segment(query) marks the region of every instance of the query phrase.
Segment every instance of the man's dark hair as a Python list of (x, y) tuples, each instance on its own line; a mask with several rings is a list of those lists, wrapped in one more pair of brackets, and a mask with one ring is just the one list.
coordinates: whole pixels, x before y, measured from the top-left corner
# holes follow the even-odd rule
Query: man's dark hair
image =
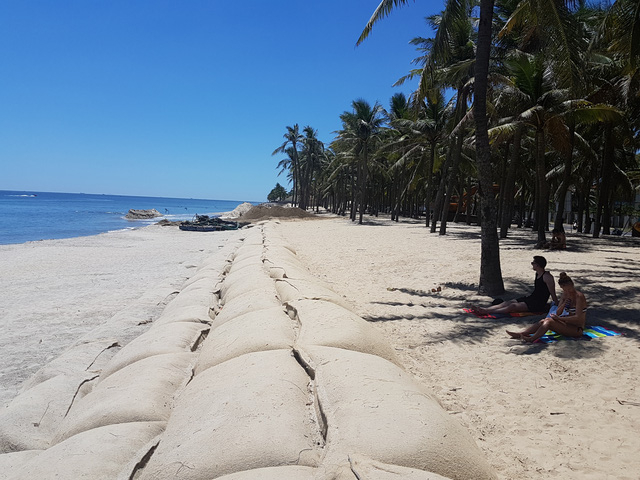
[(546, 259), (544, 257), (540, 256), (534, 256), (533, 259), (536, 264), (543, 268), (545, 268), (547, 263)]

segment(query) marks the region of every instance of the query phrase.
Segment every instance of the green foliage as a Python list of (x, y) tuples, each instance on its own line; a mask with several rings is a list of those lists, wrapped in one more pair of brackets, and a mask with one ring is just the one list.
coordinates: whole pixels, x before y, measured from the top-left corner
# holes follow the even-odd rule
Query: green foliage
[(285, 188), (278, 183), (276, 185), (267, 196), (267, 200), (270, 202), (280, 201), (284, 201), (287, 196), (287, 192)]
[[(571, 191), (575, 215), (593, 215), (606, 226), (615, 204), (627, 202), (640, 183), (636, 153), (640, 150), (640, 1), (636, 0), (617, 0), (610, 2), (579, 2), (567, 0), (495, 0), (486, 93), (487, 124), (490, 143), (488, 166), (481, 175), (490, 178), (502, 206), (516, 204), (521, 215), (546, 219), (546, 204), (554, 206)], [(327, 149), (311, 127), (288, 126), (282, 144), (273, 154), (283, 154), (277, 167), (291, 182), (293, 203), (303, 208), (324, 207), (345, 215), (345, 210), (370, 212), (385, 210), (393, 215), (418, 215), (443, 198), (442, 189), (463, 198), (478, 190), (479, 177), (477, 139), (482, 136), (474, 123), (485, 89), (482, 81), (488, 65), (475, 64), (480, 41), (478, 6), (484, 6), (484, 18), (490, 18), (490, 2), (475, 0), (442, 0), (443, 10), (425, 19), (425, 31), (416, 32), (412, 43), (418, 54), (396, 86), (410, 79), (420, 79), (414, 93), (394, 95), (386, 112), (378, 102), (371, 104), (361, 99), (352, 102), (351, 109), (340, 114), (341, 125)], [(398, 8), (419, 2), (380, 0), (357, 43), (361, 42), (371, 33), (371, 28)], [(543, 236), (547, 226), (540, 222), (535, 226)], [(487, 47), (487, 29), (483, 29), (483, 47)]]

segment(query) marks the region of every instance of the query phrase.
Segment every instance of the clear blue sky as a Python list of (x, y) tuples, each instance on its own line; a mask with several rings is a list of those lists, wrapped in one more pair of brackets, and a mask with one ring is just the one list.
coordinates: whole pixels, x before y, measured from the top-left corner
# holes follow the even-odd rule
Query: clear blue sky
[(359, 34), (378, 4), (378, 0), (267, 1), (175, 0), (1, 0), (0, 13), (0, 189), (263, 201), (276, 182), (286, 185), (286, 177), (277, 175), (276, 165), (281, 158), (270, 154), (281, 142), (286, 125), (312, 125), (326, 144), (340, 126), (339, 116), (358, 97), (387, 106), (394, 92), (410, 92), (416, 84), (393, 89), (392, 83), (408, 72), (417, 53), (408, 40), (417, 36), (431, 37), (424, 18), (443, 9), (442, 0), (418, 1), (398, 9), (375, 27), (370, 37), (360, 47), (354, 47)]

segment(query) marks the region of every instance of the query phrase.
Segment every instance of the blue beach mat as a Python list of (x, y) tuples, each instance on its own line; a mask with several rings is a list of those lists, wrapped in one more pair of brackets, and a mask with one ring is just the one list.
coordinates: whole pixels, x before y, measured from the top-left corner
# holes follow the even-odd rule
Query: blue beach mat
[(601, 326), (586, 326), (581, 337), (569, 337), (558, 334), (550, 330), (534, 343), (544, 343), (546, 344), (553, 343), (560, 340), (574, 340), (598, 338), (612, 336), (618, 336), (622, 335), (621, 333), (607, 329)]

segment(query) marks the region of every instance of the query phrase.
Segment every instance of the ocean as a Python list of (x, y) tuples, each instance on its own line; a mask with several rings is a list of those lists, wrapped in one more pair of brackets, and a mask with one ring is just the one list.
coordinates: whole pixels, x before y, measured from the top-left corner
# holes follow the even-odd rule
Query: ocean
[[(242, 202), (236, 201), (129, 196), (90, 194), (10, 191), (0, 190), (0, 245), (15, 244), (46, 239), (59, 239), (93, 235), (110, 231), (137, 228), (155, 223), (163, 218), (170, 220), (191, 220), (195, 214), (204, 215), (214, 215), (234, 210)], [(130, 209), (156, 209), (165, 216), (149, 220), (129, 220), (124, 217)]]

